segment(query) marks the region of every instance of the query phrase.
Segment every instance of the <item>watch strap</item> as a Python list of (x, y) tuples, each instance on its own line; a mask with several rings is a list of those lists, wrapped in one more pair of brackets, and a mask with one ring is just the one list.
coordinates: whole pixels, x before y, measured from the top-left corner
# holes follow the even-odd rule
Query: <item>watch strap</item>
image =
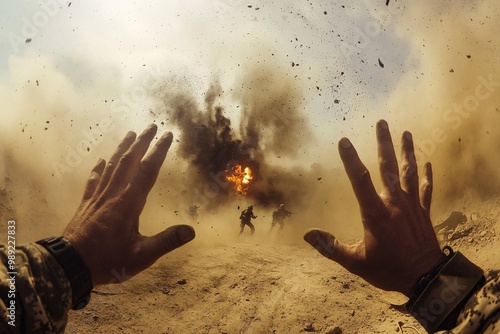
[(90, 294), (93, 288), (92, 280), (90, 272), (81, 257), (68, 240), (63, 237), (51, 237), (40, 240), (36, 242), (48, 250), (48, 251), (57, 261), (63, 269), (66, 274), (71, 285), (72, 293), (72, 309), (77, 310), (81, 309), (87, 305), (90, 300)]
[(445, 261), (438, 266), (437, 270), (432, 270), (430, 275), (424, 275), (417, 284), (419, 292), (412, 294), (411, 302), (406, 305), (407, 309), (428, 332), (433, 332), (443, 329), (442, 325), (450, 323), (449, 318), (454, 317), (458, 314), (457, 310), (477, 289), (484, 281), (483, 270), (467, 259), (464, 255), (459, 252), (452, 252)]

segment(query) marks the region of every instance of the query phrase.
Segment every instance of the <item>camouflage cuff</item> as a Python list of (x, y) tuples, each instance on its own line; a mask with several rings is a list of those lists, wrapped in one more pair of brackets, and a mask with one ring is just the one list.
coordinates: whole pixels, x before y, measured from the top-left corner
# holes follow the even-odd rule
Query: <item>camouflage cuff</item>
[(448, 322), (450, 316), (458, 314), (455, 310), (466, 301), (475, 290), (479, 282), (483, 280), (483, 270), (474, 264), (459, 252), (455, 252), (451, 257), (441, 268), (435, 276), (430, 281), (426, 287), (409, 308), (409, 311), (416, 319), (428, 332), (432, 333), (439, 329), (443, 323)]

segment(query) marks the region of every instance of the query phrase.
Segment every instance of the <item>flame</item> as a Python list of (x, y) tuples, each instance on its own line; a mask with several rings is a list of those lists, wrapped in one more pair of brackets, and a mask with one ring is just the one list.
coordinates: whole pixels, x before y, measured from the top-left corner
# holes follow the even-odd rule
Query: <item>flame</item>
[[(233, 183), (234, 188), (236, 192), (246, 196), (250, 183), (253, 178), (251, 169), (248, 167), (243, 168), (241, 165), (236, 165), (238, 166), (234, 167), (230, 175), (226, 176), (227, 180)], [(230, 171), (225, 171), (228, 172)]]

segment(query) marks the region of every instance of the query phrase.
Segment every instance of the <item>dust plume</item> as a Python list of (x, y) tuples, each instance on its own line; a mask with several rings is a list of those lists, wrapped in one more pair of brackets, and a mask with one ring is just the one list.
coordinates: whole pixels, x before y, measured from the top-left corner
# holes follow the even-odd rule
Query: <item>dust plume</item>
[(500, 32), (496, 19), (500, 11), (497, 1), (468, 2), (459, 1), (451, 3), (413, 3), (409, 5), (403, 19), (398, 22), (399, 31), (406, 38), (411, 31), (412, 49), (407, 61), (409, 70), (396, 88), (389, 101), (390, 110), (395, 111), (396, 126), (412, 130), (418, 151), (416, 156), (420, 162), (431, 161), (435, 170), (436, 199), (439, 205), (445, 207), (464, 197), (483, 199), (497, 196), (500, 188), (499, 154), (500, 132), (500, 65), (497, 54), (500, 49), (500, 43), (496, 37)]
[(104, 87), (114, 87), (98, 79), (97, 73), (112, 77), (110, 70), (88, 65), (87, 79), (96, 86), (79, 85), (66, 73), (54, 65), (54, 60), (48, 57), (39, 57), (35, 60), (29, 57), (12, 57), (9, 63), (9, 81), (0, 86), (0, 98), (3, 104), (0, 119), (2, 130), (0, 137), (0, 188), (3, 194), (2, 201), (10, 206), (6, 214), (17, 220), (22, 228), (19, 235), (21, 241), (59, 234), (75, 212), (83, 193), (84, 184), (93, 166), (101, 156), (107, 158), (114, 148), (119, 139), (124, 133), (119, 130), (123, 121), (117, 114), (110, 115), (108, 105), (102, 95), (109, 96), (113, 93)]

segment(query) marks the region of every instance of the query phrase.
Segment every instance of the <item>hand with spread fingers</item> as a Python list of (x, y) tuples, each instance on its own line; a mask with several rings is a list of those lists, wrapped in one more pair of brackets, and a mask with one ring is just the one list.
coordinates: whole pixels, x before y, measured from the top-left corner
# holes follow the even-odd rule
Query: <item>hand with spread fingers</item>
[(156, 125), (150, 125), (138, 138), (134, 132), (129, 132), (122, 141), (107, 164), (101, 159), (94, 168), (86, 186), (82, 202), (76, 214), (63, 233), (64, 237), (75, 247), (90, 271), (93, 285), (112, 283), (119, 283), (133, 276), (152, 265), (159, 257), (183, 245), (193, 239), (195, 235), (193, 228), (186, 225), (172, 226), (154, 236), (149, 237), (139, 234), (139, 217), (144, 207), (147, 197), (157, 178), (173, 138), (171, 133), (164, 134), (148, 154), (147, 150), (157, 131)]
[(304, 235), (304, 239), (326, 257), (337, 262), (348, 270), (375, 286), (385, 290), (400, 291), (409, 297), (412, 287), (420, 276), (432, 269), (446, 257), (441, 250), (430, 219), (430, 209), (432, 193), (432, 171), (430, 163), (425, 163), (423, 180), (420, 190), (412, 135), (406, 131), (402, 137), (401, 168), (399, 168), (387, 122), (380, 120), (376, 127), (380, 173), (383, 186), (381, 193), (377, 194), (367, 169), (361, 161), (354, 147), (347, 138), (342, 138), (339, 143), (339, 153), (359, 204), (364, 232), (364, 239), (352, 245), (346, 245), (327, 232), (319, 229), (308, 230)]

